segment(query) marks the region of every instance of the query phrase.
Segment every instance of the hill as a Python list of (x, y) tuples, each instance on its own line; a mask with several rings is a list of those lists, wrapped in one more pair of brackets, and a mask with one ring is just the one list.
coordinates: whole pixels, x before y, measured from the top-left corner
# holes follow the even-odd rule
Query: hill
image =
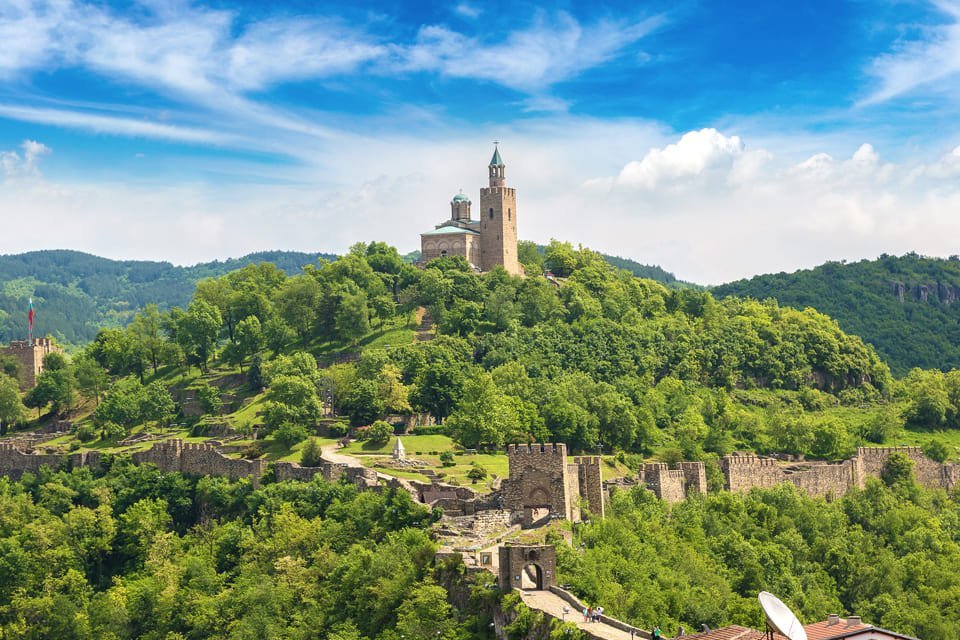
[(782, 305), (798, 308), (812, 307), (833, 317), (844, 331), (857, 335), (875, 347), (897, 376), (914, 367), (946, 370), (960, 367), (960, 263), (956, 256), (946, 259), (925, 257), (911, 253), (900, 257), (884, 255), (877, 259), (851, 263), (829, 262), (813, 269), (758, 276), (712, 288), (715, 297), (746, 296), (758, 299), (775, 298)]
[(89, 342), (101, 327), (122, 325), (147, 304), (155, 304), (162, 310), (186, 305), (193, 294), (196, 283), (203, 278), (219, 276), (251, 263), (270, 262), (292, 275), (301, 271), (304, 265), (316, 263), (318, 258), (335, 259), (335, 255), (277, 251), (253, 253), (240, 258), (202, 263), (187, 267), (175, 266), (168, 262), (140, 261), (118, 261), (70, 250), (49, 250), (0, 256), (0, 343), (25, 337), (25, 317), (29, 297), (33, 297), (37, 314), (36, 329), (38, 333), (54, 335), (61, 343), (77, 345)]
[[(14, 255), (0, 255), (0, 344), (26, 336), (25, 318), (29, 297), (33, 297), (37, 314), (36, 332), (51, 335), (65, 345), (81, 345), (92, 340), (99, 328), (124, 325), (139, 310), (148, 304), (155, 304), (162, 310), (186, 305), (193, 294), (196, 283), (203, 278), (218, 277), (252, 263), (270, 262), (290, 275), (301, 273), (303, 265), (316, 264), (318, 259), (335, 260), (336, 254), (283, 251), (268, 251), (253, 253), (240, 258), (208, 262), (185, 267), (157, 261), (119, 261), (70, 250), (46, 250)], [(689, 286), (658, 266), (643, 265), (628, 259), (600, 254), (608, 263), (642, 277), (654, 280), (674, 288)], [(403, 257), (408, 262), (419, 260), (419, 251)]]

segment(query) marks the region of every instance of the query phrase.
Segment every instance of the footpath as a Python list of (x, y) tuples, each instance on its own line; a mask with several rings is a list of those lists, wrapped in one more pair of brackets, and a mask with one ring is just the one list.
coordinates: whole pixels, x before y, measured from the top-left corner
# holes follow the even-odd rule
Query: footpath
[[(539, 590), (519, 590), (520, 597), (528, 607), (540, 611), (557, 619), (573, 623), (588, 635), (601, 640), (636, 640), (650, 637), (649, 633), (639, 630), (631, 634), (629, 626), (614, 620), (594, 622), (583, 622), (582, 607), (576, 607), (571, 603), (551, 591)], [(570, 612), (564, 614), (564, 607)], [(613, 626), (611, 622), (624, 627)]]

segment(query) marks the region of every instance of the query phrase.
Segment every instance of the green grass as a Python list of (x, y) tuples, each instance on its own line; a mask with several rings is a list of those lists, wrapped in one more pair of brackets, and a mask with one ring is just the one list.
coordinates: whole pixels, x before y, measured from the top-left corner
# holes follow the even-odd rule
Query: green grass
[[(412, 435), (401, 437), (408, 456), (420, 458), (435, 450), (438, 454), (444, 451), (455, 451), (455, 442), (447, 436), (441, 435)], [(360, 441), (351, 442), (348, 446), (339, 451), (349, 455), (388, 455), (392, 453), (396, 437), (392, 437), (387, 443), (378, 447), (372, 447), (368, 442)], [(423, 455), (415, 455), (418, 450)]]
[(894, 446), (922, 446), (932, 440), (939, 440), (945, 444), (950, 452), (949, 457), (950, 460), (956, 460), (960, 459), (960, 430), (927, 431), (909, 430), (903, 430), (898, 435), (890, 444)]

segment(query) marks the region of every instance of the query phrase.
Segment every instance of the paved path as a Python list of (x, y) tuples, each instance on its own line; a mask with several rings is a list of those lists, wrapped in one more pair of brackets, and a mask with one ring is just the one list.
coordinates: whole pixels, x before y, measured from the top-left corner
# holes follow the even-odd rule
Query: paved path
[(565, 606), (569, 611), (565, 617), (567, 622), (573, 622), (579, 628), (598, 638), (606, 640), (640, 640), (639, 636), (632, 636), (629, 632), (621, 630), (601, 622), (584, 622), (582, 612), (577, 610), (567, 602), (555, 594), (549, 591), (540, 591), (524, 590), (519, 592), (524, 603), (529, 607), (543, 612), (559, 620), (564, 620), (563, 610)]

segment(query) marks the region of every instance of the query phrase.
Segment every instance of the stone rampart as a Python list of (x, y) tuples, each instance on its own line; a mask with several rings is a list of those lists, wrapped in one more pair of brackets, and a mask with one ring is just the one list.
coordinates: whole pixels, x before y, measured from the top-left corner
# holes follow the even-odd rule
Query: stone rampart
[(706, 479), (705, 464), (701, 461), (678, 462), (678, 469), (683, 473), (685, 488), (685, 492), (688, 496), (692, 493), (697, 493), (706, 494), (708, 489)]
[(660, 498), (668, 502), (677, 502), (683, 500), (686, 496), (684, 485), (684, 471), (679, 469), (671, 470), (667, 463), (646, 463), (641, 466), (639, 471), (640, 481), (645, 484), (647, 488)]
[(261, 459), (250, 460), (229, 458), (218, 452), (214, 446), (206, 443), (184, 443), (180, 438), (156, 443), (152, 448), (134, 453), (132, 458), (139, 464), (148, 463), (153, 464), (165, 472), (179, 472), (190, 475), (202, 476), (206, 475), (227, 477), (231, 479), (250, 478), (256, 483), (266, 470), (267, 462)]
[(914, 461), (913, 472), (918, 483), (929, 488), (952, 489), (960, 484), (960, 464), (953, 463), (941, 464), (925, 456), (918, 447), (860, 447), (854, 457), (839, 463), (814, 462), (786, 465), (780, 465), (772, 458), (764, 458), (749, 454), (738, 454), (723, 457), (720, 464), (725, 475), (727, 488), (735, 492), (745, 492), (755, 487), (768, 488), (790, 482), (809, 495), (821, 497), (840, 497), (853, 488), (862, 488), (867, 478), (880, 476), (891, 453), (902, 453)]
[(305, 467), (293, 462), (274, 462), (273, 467), (275, 476), (278, 481), (292, 480), (310, 482), (316, 475), (320, 475), (325, 481), (332, 482), (337, 482), (343, 475), (347, 465), (340, 463), (321, 461), (321, 465), (316, 467)]
[(725, 488), (733, 492), (746, 492), (755, 487), (772, 488), (784, 482), (783, 472), (772, 458), (764, 458), (751, 454), (736, 454), (729, 456), (724, 456), (719, 463), (726, 479)]
[(6, 476), (16, 480), (21, 478), (25, 472), (36, 473), (42, 467), (47, 467), (54, 470), (64, 467), (75, 468), (73, 467), (97, 466), (100, 462), (100, 452), (92, 451), (71, 454), (55, 453), (39, 453), (27, 452), (10, 443), (0, 443), (0, 476)]

